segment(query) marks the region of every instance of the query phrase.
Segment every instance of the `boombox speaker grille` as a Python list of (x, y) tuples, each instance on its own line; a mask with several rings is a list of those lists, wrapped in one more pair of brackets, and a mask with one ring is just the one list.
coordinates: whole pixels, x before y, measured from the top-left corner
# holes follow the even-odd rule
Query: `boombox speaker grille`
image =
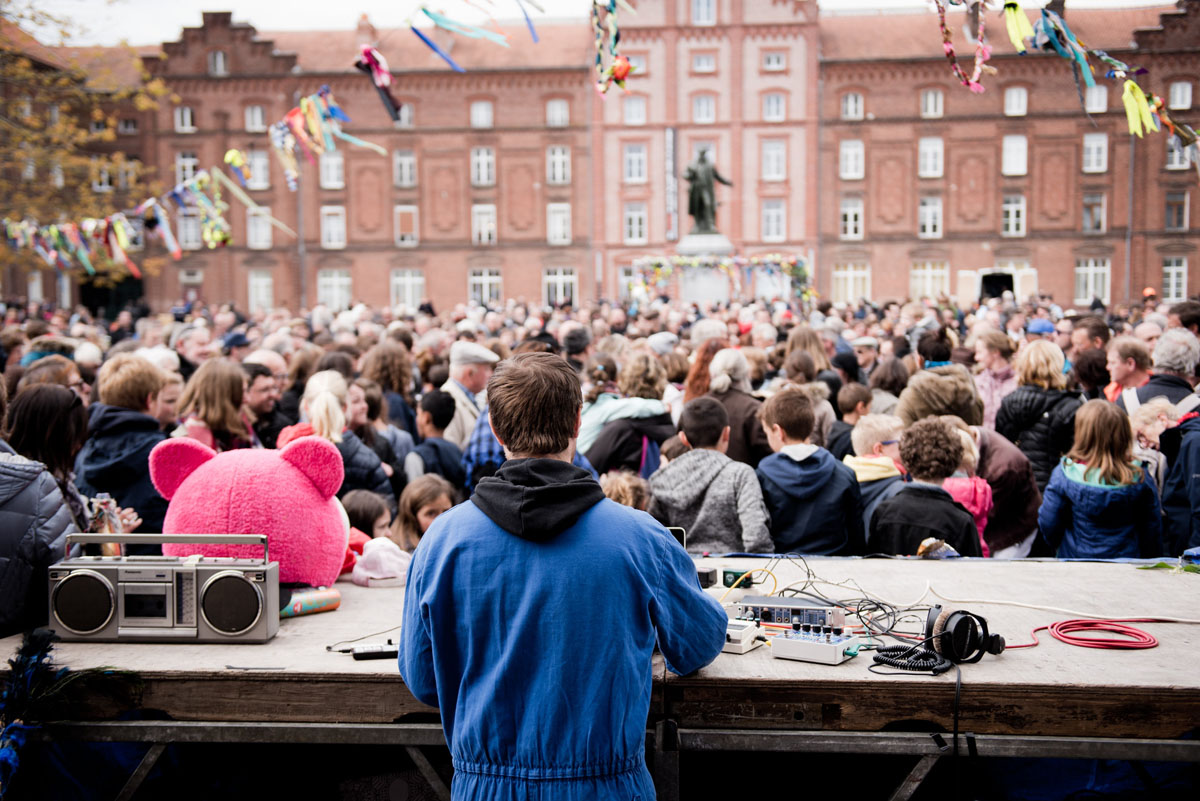
[(51, 605), (56, 619), (68, 630), (77, 634), (88, 634), (102, 629), (113, 616), (115, 605), (115, 596), (111, 585), (101, 574), (88, 570), (79, 570), (71, 573), (55, 586)]
[(235, 635), (250, 629), (257, 621), (262, 613), (263, 601), (261, 593), (256, 586), (246, 579), (243, 574), (233, 571), (228, 571), (217, 574), (207, 581), (202, 589), (200, 603), (201, 611), (207, 623), (215, 630), (224, 634)]

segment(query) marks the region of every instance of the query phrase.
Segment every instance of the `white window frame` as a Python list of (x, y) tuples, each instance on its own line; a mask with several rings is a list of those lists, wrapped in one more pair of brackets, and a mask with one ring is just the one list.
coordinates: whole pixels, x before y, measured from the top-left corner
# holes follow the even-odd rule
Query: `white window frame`
[(921, 137), (918, 143), (918, 178), (942, 178), (944, 173), (944, 143), (942, 137)]
[[(1106, 305), (1110, 302), (1111, 284), (1111, 261), (1106, 258), (1076, 258), (1074, 277), (1075, 304), (1090, 304), (1094, 297), (1099, 297)], [(1080, 293), (1081, 280), (1086, 293)], [(1097, 290), (1103, 288), (1102, 292)]]
[[(393, 206), (393, 236), (395, 247), (406, 248), (418, 247), (419, 242), (419, 210), (416, 205), (408, 204), (398, 204)], [(405, 227), (402, 223), (402, 217), (411, 214), (411, 233), (402, 233)]]
[(1175, 81), (1170, 84), (1168, 92), (1168, 109), (1173, 110), (1189, 110), (1192, 106), (1192, 83), (1189, 81)]
[(1163, 276), (1162, 281), (1162, 302), (1167, 303), (1177, 303), (1185, 301), (1187, 297), (1188, 261), (1186, 257), (1180, 256), (1169, 256), (1162, 259)]
[(130, 188), (137, 182), (138, 172), (138, 164), (136, 160), (129, 159), (119, 163), (117, 175), (117, 187), (121, 190), (126, 190)]
[(1005, 89), (1004, 94), (1004, 115), (1009, 117), (1020, 116), (1026, 116), (1028, 112), (1028, 91), (1026, 87), (1022, 86), (1013, 86)]
[(872, 299), (871, 288), (871, 269), (869, 263), (863, 262), (836, 263), (831, 272), (831, 300), (836, 303), (855, 303), (862, 298)]
[(943, 200), (941, 196), (923, 196), (919, 198), (918, 215), (918, 239), (941, 239), (944, 234), (943, 211)]
[(863, 94), (859, 92), (845, 92), (840, 99), (840, 117), (844, 120), (863, 120), (865, 104)]
[(195, 133), (197, 129), (195, 123), (195, 115), (193, 107), (181, 105), (175, 107), (173, 111), (174, 123), (174, 129), (176, 133)]
[(926, 119), (931, 119), (942, 118), (944, 115), (944, 92), (940, 89), (933, 88), (922, 90), (920, 98), (920, 117)]
[(622, 240), (625, 245), (642, 245), (648, 243), (648, 215), (647, 204), (642, 202), (624, 203), (622, 211)]
[(414, 128), (414, 105), (410, 102), (401, 102), (398, 108), (398, 118), (394, 123), (394, 128), (409, 129)]
[(194, 208), (183, 208), (178, 211), (176, 227), (177, 241), (182, 250), (199, 250), (203, 245), (199, 211)]
[(260, 309), (266, 312), (271, 311), (274, 307), (273, 271), (267, 269), (249, 269), (247, 273), (247, 302), (248, 310), (252, 313)]
[(622, 167), (623, 183), (630, 184), (643, 184), (647, 182), (648, 168), (648, 146), (644, 143), (625, 143), (622, 149)]
[(568, 185), (571, 181), (571, 154), (569, 146), (561, 145), (552, 145), (547, 148), (546, 155), (546, 182), (551, 185)]
[(496, 268), (481, 268), (468, 270), (468, 298), (481, 305), (490, 306), (500, 303), (503, 297), (502, 288), (502, 275), (500, 270)]
[(766, 122), (785, 122), (787, 114), (786, 94), (782, 92), (768, 92), (762, 96), (762, 119)]
[(692, 96), (692, 123), (700, 125), (714, 124), (716, 122), (717, 110), (717, 100), (715, 95), (707, 93), (703, 93)]
[(786, 200), (779, 198), (766, 198), (761, 201), (760, 219), (761, 223), (761, 238), (764, 243), (777, 243), (787, 241), (787, 227)]
[(495, 204), (472, 204), (472, 244), (479, 246), (491, 246), (496, 244), (498, 240), (498, 231), (497, 208)]
[(326, 306), (332, 311), (337, 312), (350, 308), (353, 301), (353, 292), (352, 275), (350, 269), (322, 269), (317, 271), (317, 303)]
[(194, 177), (199, 168), (199, 159), (197, 153), (193, 151), (178, 151), (175, 156), (174, 164), (176, 184), (181, 184), (189, 180)]
[(554, 98), (546, 101), (546, 126), (558, 128), (563, 127), (568, 127), (570, 123), (570, 105), (568, 100), (560, 98)]
[(717, 0), (691, 0), (691, 24), (694, 26), (712, 26), (716, 25), (717, 17)]
[(470, 120), (470, 127), (474, 129), (490, 129), (494, 127), (494, 105), (492, 101), (488, 100), (471, 101), (469, 114)]
[(838, 166), (839, 178), (843, 180), (862, 180), (865, 176), (865, 147), (863, 141), (858, 139), (841, 140), (839, 147), (839, 155)]
[(345, 188), (344, 154), (340, 151), (328, 151), (319, 155), (319, 183), (321, 189), (341, 190)]
[(950, 286), (950, 271), (948, 262), (928, 260), (927, 261), (913, 262), (910, 267), (909, 295), (914, 300), (924, 297), (936, 298), (943, 294), (949, 294)]
[(767, 72), (778, 72), (787, 70), (787, 56), (786, 52), (780, 51), (764, 51), (762, 55), (761, 70)]
[(1083, 135), (1082, 146), (1082, 172), (1091, 174), (1108, 172), (1108, 134), (1101, 132), (1090, 132)]
[(418, 309), (425, 296), (425, 280), (423, 272), (417, 269), (397, 268), (391, 270), (389, 278), (389, 294), (392, 308), (400, 307), (411, 313)]
[[(1173, 232), (1184, 232), (1190, 229), (1190, 191), (1186, 190), (1172, 190), (1165, 193), (1164, 200), (1164, 231)], [(1182, 218), (1180, 226), (1170, 226), (1169, 212), (1172, 195), (1182, 195)]]
[(546, 217), (547, 245), (570, 245), (572, 241), (571, 203), (548, 203), (546, 207)]
[(1103, 83), (1098, 82), (1093, 87), (1088, 87), (1085, 91), (1085, 110), (1091, 114), (1097, 114), (1106, 113), (1108, 109), (1108, 87)]
[(543, 268), (543, 288), (542, 297), (546, 304), (553, 307), (559, 307), (565, 302), (569, 302), (573, 306), (577, 306), (578, 294), (578, 278), (577, 271), (573, 268), (561, 267)]
[(647, 107), (646, 98), (641, 95), (628, 95), (623, 98), (622, 111), (624, 124), (628, 126), (641, 126), (647, 124)]
[(491, 186), (495, 185), (495, 150), (490, 147), (475, 147), (471, 149), (470, 160), (471, 185), (476, 187)]
[(339, 205), (320, 206), (320, 226), (321, 248), (335, 250), (345, 248), (347, 243), (347, 232), (346, 227), (347, 223), (345, 206)]
[(1188, 169), (1190, 165), (1190, 161), (1188, 153), (1183, 147), (1177, 135), (1171, 134), (1166, 137), (1166, 160), (1165, 167), (1169, 170), (1183, 170)]
[[(97, 156), (92, 156), (90, 160), (91, 162), (91, 190), (96, 193), (108, 193), (113, 191), (113, 185), (110, 171), (108, 165), (100, 162)], [(30, 160), (25, 168), (27, 175), (31, 170), (32, 160)]]
[(214, 77), (225, 77), (229, 75), (228, 62), (227, 54), (222, 50), (212, 50), (207, 55), (207, 71), (209, 76)]
[(260, 148), (251, 148), (246, 151), (246, 165), (249, 171), (249, 176), (247, 180), (247, 188), (251, 190), (265, 190), (270, 188), (270, 155), (267, 150)]
[(1005, 135), (1002, 140), (1001, 174), (1007, 176), (1025, 176), (1028, 171), (1028, 138), (1024, 135), (1016, 134), (1014, 135)]
[(716, 53), (708, 52), (692, 54), (691, 71), (695, 73), (716, 73)]
[(1009, 194), (1002, 197), (1002, 205), (1001, 236), (1013, 238), (1026, 236), (1027, 202), (1024, 194)]
[(260, 133), (267, 131), (266, 115), (264, 106), (260, 104), (252, 104), (246, 106), (244, 110), (244, 128), (246, 132)]
[[(1107, 229), (1107, 194), (1098, 192), (1084, 192), (1081, 197), (1082, 208), (1081, 211), (1081, 232), (1086, 235), (1098, 235), (1106, 233)], [(1100, 227), (1097, 229), (1091, 229), (1085, 228), (1086, 218), (1082, 210), (1089, 207), (1088, 197), (1099, 197), (1100, 201), (1099, 205), (1100, 211)]]
[(839, 223), (839, 239), (847, 241), (855, 241), (862, 240), (864, 235), (864, 200), (859, 197), (843, 197), (840, 202)]
[(417, 186), (418, 182), (417, 163), (417, 157), (415, 151), (411, 149), (398, 149), (393, 152), (393, 185), (400, 188), (411, 188)]
[(246, 245), (249, 249), (258, 250), (270, 250), (273, 245), (273, 230), (270, 220), (270, 207), (262, 206), (246, 208)]
[(648, 74), (648, 56), (644, 53), (632, 53), (625, 55), (631, 67), (630, 77), (646, 77)]
[(760, 151), (761, 157), (761, 180), (765, 182), (781, 182), (787, 180), (787, 141), (780, 139), (764, 139), (761, 143)]
[[(123, 118), (118, 121), (118, 134), (131, 135), (138, 133), (138, 120), (134, 118)], [(57, 112), (57, 106), (51, 110)], [(51, 125), (56, 124), (56, 121), (52, 120)]]

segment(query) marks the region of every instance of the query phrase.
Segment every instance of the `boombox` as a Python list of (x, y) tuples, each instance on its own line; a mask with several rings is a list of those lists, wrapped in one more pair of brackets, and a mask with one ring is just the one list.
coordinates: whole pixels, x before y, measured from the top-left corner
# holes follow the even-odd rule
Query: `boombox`
[(50, 626), (64, 641), (132, 642), (261, 643), (273, 638), (279, 627), (279, 563), (268, 561), (266, 535), (155, 535), (71, 534), (66, 536), (68, 553), (73, 543), (88, 544), (110, 543), (135, 544), (189, 543), (250, 544), (263, 546), (263, 559), (235, 558), (144, 556), (83, 556), (69, 557), (49, 567)]

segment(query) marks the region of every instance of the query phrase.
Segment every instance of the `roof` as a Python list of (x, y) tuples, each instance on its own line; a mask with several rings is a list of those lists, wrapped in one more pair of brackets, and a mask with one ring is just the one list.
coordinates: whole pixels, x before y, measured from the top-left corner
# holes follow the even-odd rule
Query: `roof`
[(0, 49), (9, 49), (22, 54), (37, 62), (61, 69), (67, 68), (67, 64), (56, 54), (55, 50), (44, 45), (31, 35), (23, 30), (16, 24), (0, 16)]
[[(592, 34), (587, 22), (573, 23), (543, 23), (535, 25), (540, 42), (533, 43), (523, 23), (506, 24), (503, 29), (510, 35), (510, 46), (506, 48), (485, 40), (452, 35), (440, 30), (421, 27), (421, 32), (432, 39), (467, 71), (589, 67), (594, 57)], [(364, 39), (357, 30), (259, 32), (257, 40), (273, 40), (277, 51), (296, 54), (299, 65), (304, 72), (354, 72), (353, 65)], [(374, 43), (394, 71), (448, 70), (448, 65), (407, 28), (375, 29)]]
[(142, 83), (142, 68), (140, 57), (143, 53), (150, 56), (157, 48), (135, 48), (128, 46), (119, 46), (111, 47), (91, 46), (89, 47), (60, 47), (54, 49), (65, 62), (85, 73), (89, 87), (101, 91), (136, 88)]
[[(889, 13), (825, 16), (819, 18), (821, 61), (855, 61), (944, 57), (936, 13)], [(1068, 9), (1064, 19), (1078, 38), (1090, 48), (1104, 50), (1128, 50), (1133, 46), (1135, 29), (1159, 28), (1159, 14), (1177, 11), (1174, 4), (1130, 9)], [(1002, 19), (990, 13), (987, 18), (987, 29), (994, 55), (1011, 55), (1016, 52), (1008, 38)], [(962, 34), (965, 13), (952, 9), (947, 15), (947, 24), (954, 36), (954, 42), (960, 57), (969, 57), (973, 50)], [(1036, 9), (1024, 10), (1032, 24), (1039, 16)]]

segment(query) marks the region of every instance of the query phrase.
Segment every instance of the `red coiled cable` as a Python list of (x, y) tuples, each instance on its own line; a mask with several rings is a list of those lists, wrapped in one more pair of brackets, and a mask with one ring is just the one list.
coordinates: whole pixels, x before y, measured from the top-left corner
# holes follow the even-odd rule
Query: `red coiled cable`
[[(1041, 626), (1032, 630), (1033, 642), (1007, 646), (1008, 649), (1033, 647), (1039, 644), (1036, 632), (1048, 629), (1054, 638), (1067, 644), (1080, 647), (1119, 650), (1131, 650), (1152, 648), (1157, 646), (1159, 641), (1143, 630), (1123, 624), (1128, 623), (1138, 623), (1161, 622), (1160, 619), (1150, 618), (1100, 620), (1090, 619), (1074, 619), (1055, 622), (1047, 626)], [(1092, 636), (1078, 636), (1076, 632), (1104, 632), (1120, 635), (1120, 638), (1108, 638)]]

